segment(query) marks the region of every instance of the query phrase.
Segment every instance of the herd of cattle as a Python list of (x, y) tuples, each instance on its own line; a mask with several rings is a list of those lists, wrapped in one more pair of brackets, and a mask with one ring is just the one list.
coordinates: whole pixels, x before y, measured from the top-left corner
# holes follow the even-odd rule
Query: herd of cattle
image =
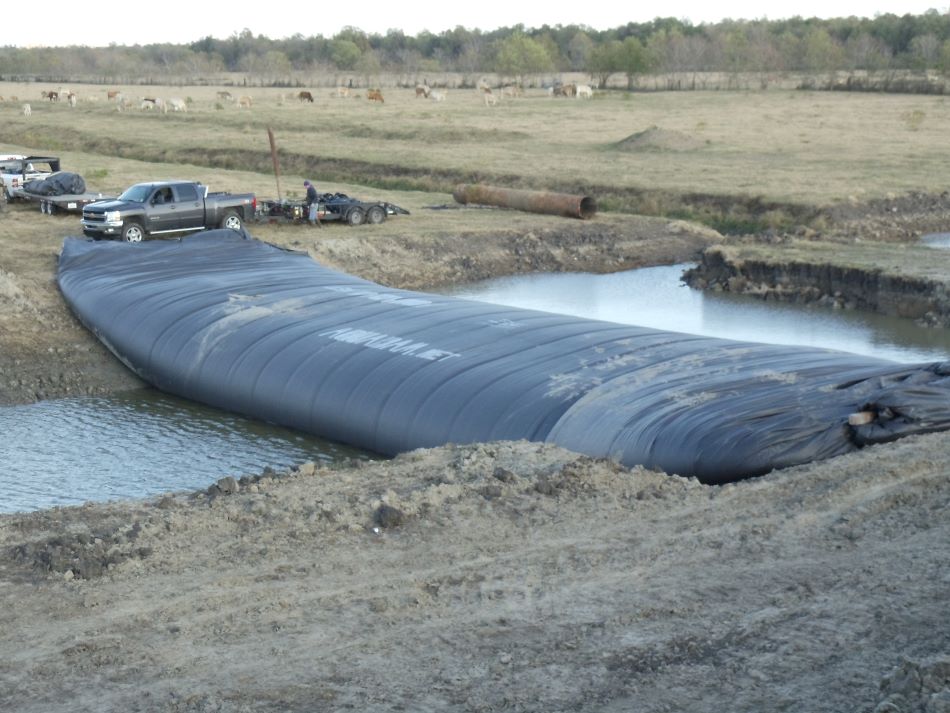
[[(178, 97), (167, 99), (155, 96), (144, 96), (133, 99), (125, 96), (118, 90), (106, 90), (106, 100), (114, 104), (118, 111), (133, 110), (167, 112), (188, 112), (188, 102)], [(515, 83), (493, 88), (484, 80), (479, 80), (476, 90), (486, 106), (495, 106), (504, 98), (514, 99), (525, 95), (524, 89)], [(593, 90), (589, 85), (573, 83), (565, 84), (558, 83), (547, 88), (548, 95), (552, 97), (584, 98), (589, 99), (593, 97)], [(331, 91), (330, 96), (336, 98), (364, 98), (381, 104), (385, 103), (381, 88), (366, 89), (365, 94), (350, 87), (339, 86)], [(56, 90), (42, 90), (41, 99), (52, 103), (64, 101), (71, 107), (77, 107), (78, 95), (70, 90), (60, 88)], [(432, 87), (424, 82), (415, 86), (415, 97), (438, 102), (445, 101), (447, 94), (445, 89)], [(229, 90), (221, 90), (217, 92), (217, 102), (232, 103), (241, 109), (251, 109), (254, 102), (249, 95), (234, 96)], [(315, 103), (312, 91), (302, 90), (296, 93), (282, 95), (279, 99), (309, 103)], [(32, 116), (31, 103), (22, 103), (22, 113), (26, 116)], [(96, 102), (100, 97), (90, 93), (83, 101)], [(5, 101), (18, 102), (18, 97), (11, 96)], [(0, 95), (0, 102), (5, 102), (4, 97)]]

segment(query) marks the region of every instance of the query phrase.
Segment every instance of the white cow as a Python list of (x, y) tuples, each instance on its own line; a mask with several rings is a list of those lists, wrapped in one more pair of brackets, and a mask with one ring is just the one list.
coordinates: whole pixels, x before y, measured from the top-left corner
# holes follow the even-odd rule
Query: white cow
[(592, 99), (592, 88), (588, 85), (584, 84), (580, 84), (576, 86), (576, 95), (575, 95), (577, 99), (583, 98)]
[(31, 106), (29, 103), (24, 103), (22, 107), (22, 109), (23, 115), (28, 117), (32, 115), (32, 111)]
[(430, 99), (437, 102), (441, 102), (445, 100), (446, 96), (445, 92), (438, 90), (430, 89), (429, 96)]
[(171, 98), (168, 102), (168, 104), (173, 111), (178, 112), (187, 112), (187, 104), (183, 99), (179, 98)]

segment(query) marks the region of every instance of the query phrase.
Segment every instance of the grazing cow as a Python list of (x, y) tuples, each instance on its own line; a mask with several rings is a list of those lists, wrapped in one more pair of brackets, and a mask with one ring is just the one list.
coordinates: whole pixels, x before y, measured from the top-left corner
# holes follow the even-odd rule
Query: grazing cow
[(140, 105), (140, 110), (146, 111), (150, 111), (155, 108), (156, 102), (154, 98), (142, 98)]
[(56, 91), (50, 91), (46, 93), (46, 97), (50, 102), (59, 101), (59, 93)]
[(429, 98), (430, 94), (430, 89), (427, 84), (423, 84), (415, 86), (415, 97), (418, 98), (420, 97)]
[(314, 103), (314, 99), (310, 91), (300, 91), (297, 96), (298, 101), (302, 102), (307, 101), (305, 102)]
[(584, 84), (576, 85), (576, 99), (584, 98), (591, 99), (592, 97), (592, 88), (588, 85)]
[(523, 96), (523, 90), (517, 85), (506, 85), (502, 87), (501, 93), (503, 97), (507, 97), (514, 98), (518, 97)]
[(22, 109), (23, 115), (28, 117), (32, 115), (32, 111), (31, 106), (29, 103), (24, 103), (22, 107)]
[(483, 93), (484, 102), (486, 106), (496, 106), (498, 102), (498, 97), (489, 91)]
[(217, 92), (218, 99), (226, 101), (233, 101), (233, 97), (230, 92), (225, 90), (222, 90)]
[(15, 102), (19, 101), (17, 96), (15, 95), (11, 95), (9, 101), (14, 102)]
[(252, 98), (246, 95), (239, 98), (238, 103), (239, 108), (251, 108), (252, 104)]
[(0, 96), (0, 102), (3, 102), (4, 100), (3, 96)]
[(71, 108), (75, 108), (77, 103), (77, 95), (71, 92), (67, 96), (67, 101), (70, 107)]
[(114, 100), (118, 100), (121, 96), (120, 91), (116, 90), (107, 90), (107, 99), (111, 101)]
[(385, 103), (380, 89), (371, 89), (367, 91), (367, 99), (371, 101), (377, 101), (381, 103)]
[(183, 99), (179, 98), (171, 98), (168, 102), (168, 104), (174, 112), (187, 112), (187, 104)]
[(429, 94), (429, 98), (434, 101), (439, 102), (444, 101), (446, 96), (444, 92), (439, 90), (431, 90)]
[(338, 98), (346, 98), (350, 96), (350, 92), (348, 87), (341, 86), (337, 86), (335, 92), (335, 96)]

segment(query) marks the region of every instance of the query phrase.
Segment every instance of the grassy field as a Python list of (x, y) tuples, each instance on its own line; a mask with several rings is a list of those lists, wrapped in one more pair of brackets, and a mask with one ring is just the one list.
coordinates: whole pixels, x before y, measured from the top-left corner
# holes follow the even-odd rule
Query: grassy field
[[(602, 209), (703, 219), (715, 225), (732, 215), (778, 224), (800, 221), (816, 206), (917, 191), (939, 192), (945, 189), (945, 168), (950, 160), (950, 103), (946, 97), (790, 91), (599, 93), (591, 100), (552, 98), (540, 89), (487, 107), (475, 90), (448, 90), (444, 102), (421, 99), (410, 89), (384, 89), (385, 103), (369, 102), (361, 90), (352, 98), (335, 98), (329, 89), (314, 89), (315, 103), (299, 102), (293, 91), (250, 88), (251, 108), (217, 99), (215, 87), (120, 87), (135, 105), (121, 113), (106, 98), (106, 88), (77, 86), (78, 106), (43, 101), (39, 92), (56, 87), (1, 83), (0, 150), (24, 150), (68, 156), (63, 168), (81, 173), (97, 189), (113, 192), (136, 180), (173, 175), (205, 179), (205, 169), (231, 169), (256, 175), (255, 185), (219, 187), (276, 195), (266, 130), (272, 127), (279, 147), (286, 196), (300, 195), (303, 176), (322, 186), (343, 183), (393, 190), (450, 192), (457, 183), (481, 181), (516, 187), (587, 193), (596, 197)], [(150, 96), (186, 99), (188, 113), (140, 111), (137, 104), (145, 92)], [(146, 161), (153, 167), (139, 176), (125, 175), (109, 160), (116, 157)], [(33, 116), (23, 116), (22, 102), (30, 101)]]

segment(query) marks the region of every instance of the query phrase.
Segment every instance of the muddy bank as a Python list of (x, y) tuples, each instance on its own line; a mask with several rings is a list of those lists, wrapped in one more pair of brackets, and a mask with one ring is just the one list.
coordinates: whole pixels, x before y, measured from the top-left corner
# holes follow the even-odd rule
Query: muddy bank
[[(201, 491), (0, 517), (0, 709), (28, 713), (135, 711), (189, 713), (442, 710), (447, 711), (811, 711), (940, 711), (950, 694), (946, 616), (950, 544), (950, 438), (940, 433), (908, 439), (718, 488), (640, 468), (628, 469), (539, 444), (497, 443), (416, 451), (379, 463), (304, 464), (279, 472), (225, 473)], [(687, 260), (721, 237), (666, 220), (518, 225), (506, 215), (507, 230), (468, 231), (388, 227), (394, 233), (263, 229), (257, 237), (307, 252), (335, 267), (387, 284), (416, 288), (541, 269), (614, 269)], [(134, 385), (129, 374), (65, 309), (53, 278), (65, 224), (14, 208), (0, 236), (0, 399), (29, 400), (72, 393), (106, 393)], [(893, 260), (882, 251), (868, 259)]]
[(950, 327), (950, 251), (919, 248), (809, 243), (797, 243), (777, 247), (758, 245), (715, 246), (704, 251), (698, 265), (684, 274), (684, 281), (692, 287), (752, 295), (768, 300), (798, 303), (812, 303), (836, 309), (858, 309), (915, 320), (922, 324), (939, 327)]
[(306, 464), (282, 472), (221, 479), (201, 492), (172, 494), (139, 502), (96, 504), (0, 518), (0, 708), (26, 713), (138, 710), (188, 712), (395, 710), (498, 711), (871, 711), (885, 699), (929, 711), (948, 696), (946, 607), (950, 493), (947, 438), (936, 433), (718, 488), (640, 468), (628, 469), (539, 444), (499, 443), (415, 451), (386, 462), (327, 468)]

